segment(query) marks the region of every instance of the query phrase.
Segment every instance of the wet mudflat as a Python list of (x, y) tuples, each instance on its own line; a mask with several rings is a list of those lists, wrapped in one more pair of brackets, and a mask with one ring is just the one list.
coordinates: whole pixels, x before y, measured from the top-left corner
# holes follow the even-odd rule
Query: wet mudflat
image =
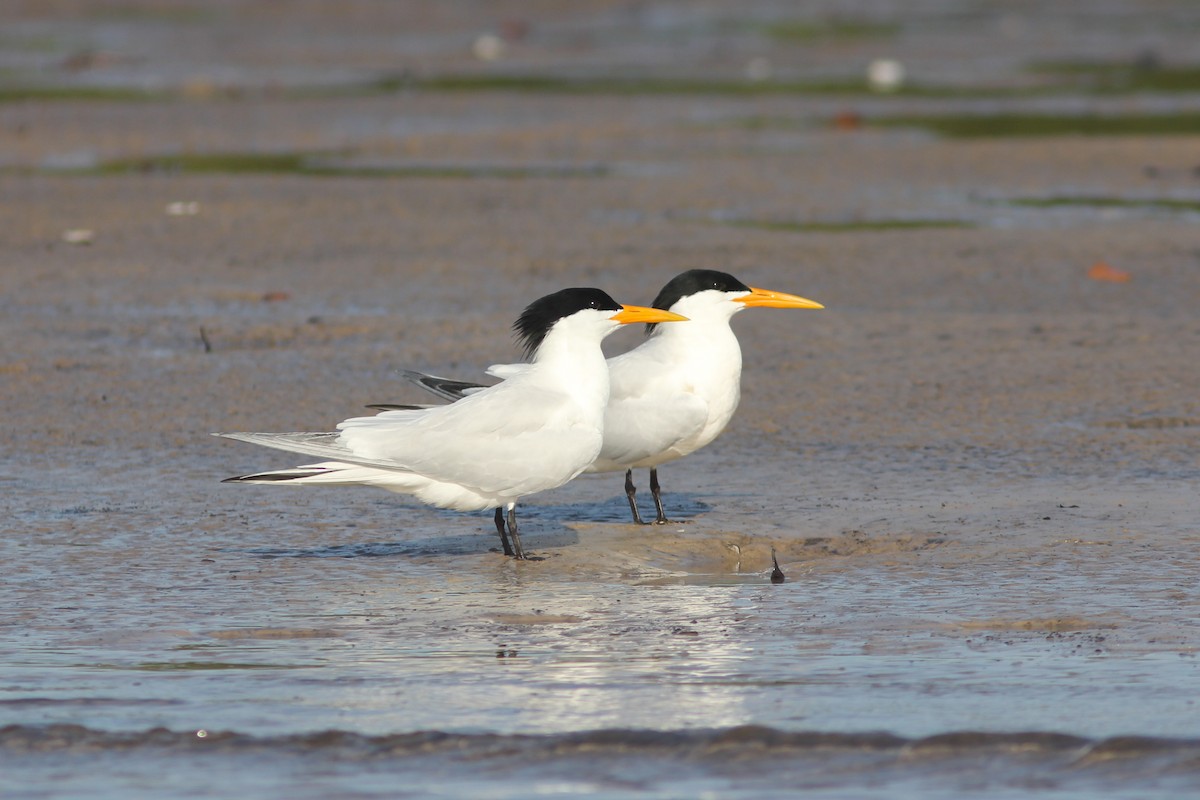
[[(253, 58), (235, 42), (221, 55), (179, 47), (181, 31), (220, 33), (236, 22), (223, 12), (167, 15), (153, 3), (113, 20), (16, 15), (11, 28), (43, 44), (6, 50), (42, 91), (0, 104), (0, 276), (0, 519), (0, 791), (12, 797), (331, 796), (772, 796), (799, 790), (829, 796), (1177, 796), (1200, 789), (1198, 625), (1200, 280), (1195, 243), (1196, 131), (1128, 129), (1083, 136), (1045, 126), (1048, 115), (1172, 117), (1177, 127), (1200, 107), (1200, 94), (1140, 71), (1124, 93), (1083, 81), (1115, 74), (1026, 70), (1034, 62), (1122, 53), (1131, 11), (1124, 3), (1087, 4), (1088, 36), (1077, 41), (1071, 16), (1020, 17), (984, 6), (968, 21), (935, 4), (910, 20), (868, 17), (864, 28), (778, 28), (788, 9), (762, 5), (752, 27), (670, 5), (648, 17), (610, 16), (604, 4), (536, 22), (496, 65), (471, 60), (472, 17), (422, 17), (420, 75), (395, 85), (393, 40), (367, 34), (397, 20), (351, 15), (293, 29), (249, 2), (240, 23), (277, 31)], [(490, 516), (433, 511), (380, 491), (220, 486), (225, 476), (293, 464), (288, 455), (210, 438), (211, 430), (324, 430), (370, 403), (425, 401), (395, 373), (404, 366), (465, 378), (517, 356), (505, 330), (529, 299), (567, 285), (599, 285), (624, 302), (645, 303), (675, 273), (699, 265), (824, 302), (822, 312), (750, 311), (734, 320), (746, 355), (742, 406), (725, 437), (661, 473), (674, 526), (631, 527), (618, 475), (587, 477), (523, 505), (524, 544), (544, 560), (516, 564), (499, 555)], [(1037, 136), (959, 136), (934, 127), (871, 125), (872, 118), (1038, 114)], [(1140, 19), (1166, 70), (1178, 66), (1194, 11), (1165, 2)], [(904, 58), (921, 92), (875, 95), (847, 84), (875, 54)], [(992, 61), (965, 55), (979, 30), (1003, 31), (1024, 30)], [(767, 51), (784, 91), (744, 83), (743, 65)], [(570, 74), (572, 85), (517, 83), (512, 75)], [(792, 84), (816, 74), (838, 77), (840, 93)], [(63, 67), (89, 41), (93, 66)], [(141, 34), (139, 49), (126, 58), (121, 31)], [(788, 581), (770, 583), (772, 547)]]

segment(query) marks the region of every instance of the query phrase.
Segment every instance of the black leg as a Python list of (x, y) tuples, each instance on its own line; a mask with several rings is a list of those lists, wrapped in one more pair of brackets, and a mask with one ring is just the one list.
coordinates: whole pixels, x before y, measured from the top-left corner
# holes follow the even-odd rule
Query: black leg
[(625, 485), (625, 490), (634, 522), (639, 525), (647, 524), (641, 518), (637, 506), (635, 497), (636, 495), (636, 488), (632, 479), (632, 469), (628, 469), (626, 474)]
[(511, 539), (513, 552), (511, 554), (515, 559), (522, 560), (526, 558), (520, 541), (515, 512), (515, 503), (508, 511), (508, 532)]
[(502, 545), (504, 555), (513, 557), (514, 553), (510, 544), (508, 535), (505, 528), (504, 510), (503, 507), (497, 507), (495, 513), (495, 523)]
[(650, 486), (656, 509), (657, 515), (655, 523), (661, 525), (670, 523), (670, 520), (666, 517), (661, 498), (661, 491), (656, 468), (650, 468)]

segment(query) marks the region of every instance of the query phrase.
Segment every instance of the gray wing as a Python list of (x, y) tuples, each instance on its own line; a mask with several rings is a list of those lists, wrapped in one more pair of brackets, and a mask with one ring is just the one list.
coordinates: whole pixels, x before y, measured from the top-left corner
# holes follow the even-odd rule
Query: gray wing
[(356, 454), (338, 441), (341, 434), (337, 432), (300, 432), (278, 433), (248, 432), (227, 432), (211, 434), (218, 437), (236, 440), (280, 450), (308, 455), (323, 459), (400, 471), (412, 471), (410, 467), (391, 459), (383, 458), (368, 458)]
[(403, 378), (429, 392), (452, 402), (460, 399), (487, 386), (481, 384), (454, 380), (422, 373), (412, 370), (402, 370), (401, 374)]
[(411, 471), (433, 479), (491, 490), (497, 487), (521, 486), (528, 492), (560, 484), (579, 473), (599, 452), (601, 441), (600, 419), (559, 391), (526, 383), (505, 381), (452, 403), (420, 411), (386, 411), (376, 416), (351, 418), (339, 424), (339, 445), (357, 454), (352, 463), (403, 465)]

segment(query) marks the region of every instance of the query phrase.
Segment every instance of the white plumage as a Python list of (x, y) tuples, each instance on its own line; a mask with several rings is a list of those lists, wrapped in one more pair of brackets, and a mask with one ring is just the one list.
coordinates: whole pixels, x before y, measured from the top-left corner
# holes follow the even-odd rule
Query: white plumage
[[(368, 485), (411, 495), (430, 505), (464, 511), (503, 507), (509, 509), (509, 535), (514, 539), (515, 555), (521, 556), (513, 510), (518, 498), (559, 486), (574, 478), (594, 461), (602, 448), (604, 411), (609, 397), (609, 375), (599, 342), (622, 324), (633, 322), (677, 321), (684, 317), (659, 310), (620, 305), (598, 289), (567, 289), (531, 304), (515, 327), (533, 361), (511, 372), (511, 378), (447, 406), (388, 410), (376, 415), (346, 419), (332, 433), (224, 433), (215, 435), (321, 458), (322, 462), (228, 479), (235, 482), (281, 485)], [(507, 552), (509, 548), (498, 512), (497, 525)]]
[[(692, 270), (677, 276), (662, 289), (653, 304), (689, 318), (684, 324), (652, 327), (647, 340), (635, 349), (609, 359), (610, 393), (603, 424), (603, 446), (587, 472), (626, 471), (626, 492), (634, 521), (642, 523), (636, 504), (632, 468), (649, 468), (658, 524), (669, 522), (662, 505), (656, 467), (687, 455), (712, 442), (726, 427), (739, 404), (742, 355), (738, 341), (729, 324), (734, 315), (747, 307), (822, 308), (821, 304), (798, 296), (750, 287), (728, 274), (709, 270)], [(463, 402), (472, 398), (480, 387), (406, 371), (407, 377), (441, 396)], [(489, 373), (510, 382), (520, 373), (492, 367)]]

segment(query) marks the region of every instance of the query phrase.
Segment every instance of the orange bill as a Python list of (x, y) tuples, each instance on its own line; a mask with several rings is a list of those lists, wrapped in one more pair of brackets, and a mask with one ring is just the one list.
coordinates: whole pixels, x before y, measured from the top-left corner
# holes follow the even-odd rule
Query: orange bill
[(749, 307), (789, 308), (804, 309), (820, 309), (824, 308), (823, 304), (798, 296), (754, 287), (750, 287), (751, 293), (735, 300)]
[(664, 310), (655, 308), (627, 305), (622, 305), (622, 310), (610, 318), (623, 324), (636, 323), (653, 323), (677, 321), (687, 321), (687, 317)]

